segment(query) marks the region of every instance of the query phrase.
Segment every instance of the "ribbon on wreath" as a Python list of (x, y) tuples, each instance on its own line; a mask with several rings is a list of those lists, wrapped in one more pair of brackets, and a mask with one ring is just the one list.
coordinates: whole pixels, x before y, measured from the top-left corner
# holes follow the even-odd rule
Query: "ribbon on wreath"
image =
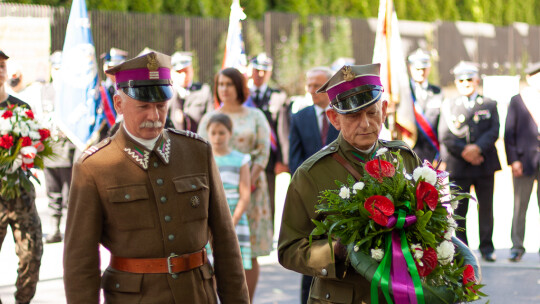
[(394, 227), (391, 233), (387, 233), (385, 237), (385, 254), (371, 281), (371, 303), (378, 304), (378, 287), (380, 282), (382, 293), (388, 303), (393, 304), (390, 294), (390, 282), (394, 300), (398, 304), (403, 304), (408, 303), (421, 304), (425, 304), (423, 291), (419, 275), (413, 258), (409, 250), (409, 246), (403, 228), (410, 226), (416, 222), (416, 215), (406, 215), (405, 210), (398, 210), (397, 216), (395, 214), (390, 217), (386, 226), (388, 228)]

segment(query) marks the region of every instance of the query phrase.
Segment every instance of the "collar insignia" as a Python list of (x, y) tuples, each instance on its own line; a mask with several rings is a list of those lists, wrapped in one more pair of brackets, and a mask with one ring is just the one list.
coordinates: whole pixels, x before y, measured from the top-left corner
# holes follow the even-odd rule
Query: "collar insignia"
[(134, 149), (128, 148), (124, 148), (124, 151), (137, 163), (144, 169), (148, 169), (148, 164), (149, 160), (150, 152), (145, 150), (141, 150), (140, 148), (134, 147)]
[(171, 141), (168, 137), (167, 139), (163, 140), (162, 141), (160, 145), (159, 145), (155, 148), (158, 153), (161, 157), (163, 161), (167, 164), (169, 163), (169, 161)]

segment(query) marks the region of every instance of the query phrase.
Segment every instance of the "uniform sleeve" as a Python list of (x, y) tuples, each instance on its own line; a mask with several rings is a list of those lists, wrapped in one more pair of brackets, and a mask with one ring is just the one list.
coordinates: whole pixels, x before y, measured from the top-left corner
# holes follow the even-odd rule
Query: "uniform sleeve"
[(266, 118), (261, 110), (257, 109), (252, 109), (254, 112), (254, 117), (256, 125), (255, 136), (255, 146), (251, 153), (252, 159), (254, 164), (258, 164), (262, 167), (265, 168), (268, 162), (270, 154), (270, 126)]
[(511, 101), (508, 110), (505, 123), (504, 141), (505, 145), (505, 150), (507, 158), (507, 163), (510, 165), (515, 161), (519, 160), (517, 150), (517, 140), (516, 142), (517, 134), (517, 121), (518, 119), (516, 103), (518, 96), (514, 96)]
[(294, 115), (291, 120), (291, 128), (289, 136), (289, 143), (290, 147), (289, 154), (289, 168), (292, 175), (300, 165), (302, 161), (303, 149), (300, 134), (296, 120), (298, 116)]
[(313, 240), (310, 247), (309, 240), (309, 235), (315, 226), (310, 219), (316, 218), (315, 208), (319, 191), (310, 177), (303, 168), (299, 168), (295, 174), (287, 192), (283, 214), (278, 245), (278, 256), (280, 264), (286, 268), (307, 275), (325, 278), (341, 278), (337, 269), (344, 269), (343, 265), (336, 265), (332, 259), (331, 250), (326, 236)]
[(240, 252), (238, 241), (229, 208), (226, 199), (220, 175), (212, 154), (211, 146), (208, 144), (208, 162), (210, 186), (209, 225), (213, 238), (212, 248), (213, 248), (214, 263), (217, 285), (218, 296), (222, 304), (249, 303), (249, 297)]
[(79, 161), (74, 167), (69, 199), (69, 204), (65, 236), (64, 253), (64, 281), (67, 303), (74, 303), (79, 304), (83, 303), (94, 304), (99, 304), (99, 295), (101, 275), (100, 269), (99, 244), (101, 238), (103, 217), (100, 197), (93, 177), (86, 166)]
[(489, 121), (489, 127), (486, 131), (481, 133), (475, 143), (477, 145), (480, 147), (483, 153), (491, 150), (495, 149), (495, 143), (499, 137), (499, 131), (500, 125), (499, 118), (496, 101), (491, 100), (489, 110), (491, 114), (491, 117)]

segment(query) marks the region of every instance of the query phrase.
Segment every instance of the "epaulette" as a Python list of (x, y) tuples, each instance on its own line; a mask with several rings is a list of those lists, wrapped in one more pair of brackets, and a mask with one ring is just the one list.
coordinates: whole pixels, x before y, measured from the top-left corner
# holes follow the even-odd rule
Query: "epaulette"
[(337, 152), (339, 148), (339, 145), (337, 141), (335, 141), (327, 145), (307, 159), (301, 166), (304, 167), (304, 166), (309, 170), (313, 164), (317, 163), (318, 161), (324, 157)]
[(404, 150), (414, 155), (416, 155), (413, 151), (411, 147), (405, 142), (401, 140), (394, 140), (390, 141), (384, 140), (379, 140), (380, 144), (385, 147), (390, 148), (392, 148)]
[(203, 83), (195, 82), (190, 86), (189, 90), (192, 91), (197, 91), (201, 89), (203, 85)]
[(167, 130), (172, 133), (196, 139), (208, 144), (208, 141), (196, 133), (191, 131), (185, 130), (180, 130), (172, 128), (168, 128)]
[(90, 156), (94, 154), (99, 150), (106, 146), (111, 142), (111, 138), (107, 137), (109, 138), (106, 138), (97, 144), (90, 147), (83, 152), (80, 158), (80, 160), (81, 162), (85, 160)]

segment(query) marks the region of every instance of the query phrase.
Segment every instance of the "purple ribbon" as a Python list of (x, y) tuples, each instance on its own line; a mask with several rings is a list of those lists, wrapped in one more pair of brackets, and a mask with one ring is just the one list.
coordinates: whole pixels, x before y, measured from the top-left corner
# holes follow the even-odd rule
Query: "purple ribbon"
[[(390, 273), (393, 293), (396, 304), (409, 303), (417, 304), (417, 301), (413, 281), (408, 271), (408, 266), (403, 254), (403, 250), (401, 246), (401, 239), (396, 230), (392, 230), (392, 264)], [(417, 219), (415, 215), (406, 215), (404, 221), (401, 221), (396, 229), (401, 229), (409, 226), (415, 223)], [(398, 218), (396, 215), (392, 215), (389, 220), (386, 226), (388, 228), (394, 227), (398, 222)]]

